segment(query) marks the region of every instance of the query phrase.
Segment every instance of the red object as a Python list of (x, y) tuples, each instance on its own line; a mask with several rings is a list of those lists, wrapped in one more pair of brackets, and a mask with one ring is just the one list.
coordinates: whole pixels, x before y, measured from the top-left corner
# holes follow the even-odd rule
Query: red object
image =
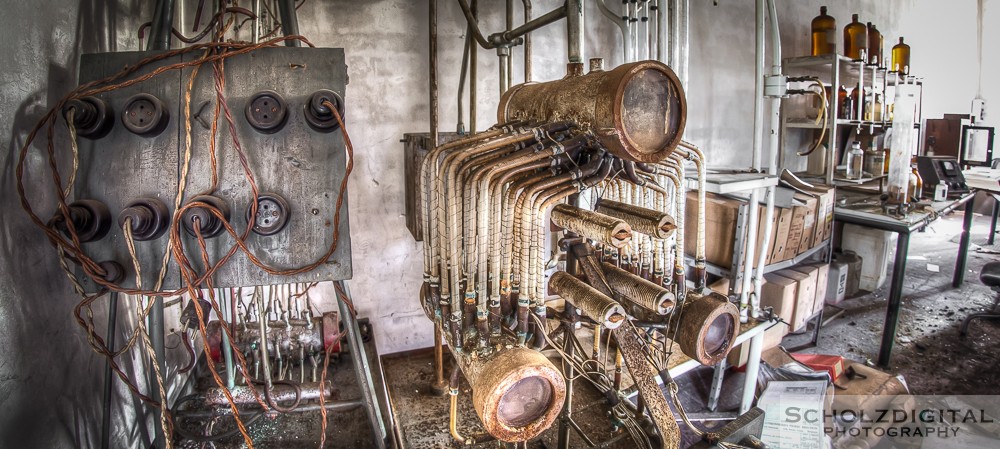
[(825, 371), (830, 374), (832, 381), (836, 382), (845, 370), (843, 356), (816, 354), (810, 354), (796, 353), (791, 355), (801, 363), (817, 371)]

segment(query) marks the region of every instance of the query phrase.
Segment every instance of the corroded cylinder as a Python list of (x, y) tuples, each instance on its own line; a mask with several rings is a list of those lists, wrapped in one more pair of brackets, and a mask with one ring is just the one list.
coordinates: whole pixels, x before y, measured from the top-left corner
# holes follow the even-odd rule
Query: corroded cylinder
[(603, 263), (602, 267), (607, 281), (612, 290), (630, 302), (659, 315), (665, 315), (673, 311), (675, 296), (670, 291), (647, 280), (607, 263)]
[(472, 397), (473, 405), (487, 432), (502, 441), (513, 442), (527, 441), (549, 428), (558, 416), (563, 406), (566, 393), (565, 380), (557, 368), (540, 352), (521, 347), (499, 350), (484, 357), (472, 357), (467, 354), (456, 357), (466, 378), (472, 387)]
[(691, 292), (681, 307), (680, 319), (677, 323), (677, 342), (684, 354), (704, 365), (714, 365), (727, 356), (733, 345), (739, 329), (739, 309), (725, 297), (715, 293), (703, 296)]
[(623, 220), (592, 211), (565, 204), (559, 204), (552, 209), (551, 216), (552, 223), (559, 227), (567, 229), (580, 235), (585, 238), (620, 248), (627, 244), (631, 236), (631, 227)]
[(668, 66), (656, 61), (641, 61), (621, 65), (609, 71), (596, 70), (584, 75), (571, 75), (559, 80), (542, 83), (529, 83), (513, 86), (502, 95), (498, 109), (498, 123), (521, 119), (545, 121), (572, 120), (591, 129), (605, 147), (617, 156), (630, 161), (651, 163), (660, 162), (670, 155), (680, 141), (686, 122), (686, 98), (680, 82), (675, 74)]
[(667, 239), (671, 237), (677, 228), (674, 218), (665, 213), (651, 209), (624, 203), (601, 199), (597, 206), (597, 212), (616, 218), (621, 219), (628, 223), (634, 231), (659, 239)]
[(550, 292), (558, 295), (579, 309), (586, 315), (607, 329), (615, 329), (623, 324), (626, 318), (626, 311), (622, 306), (593, 287), (565, 272), (560, 271), (552, 275), (549, 282), (549, 288)]

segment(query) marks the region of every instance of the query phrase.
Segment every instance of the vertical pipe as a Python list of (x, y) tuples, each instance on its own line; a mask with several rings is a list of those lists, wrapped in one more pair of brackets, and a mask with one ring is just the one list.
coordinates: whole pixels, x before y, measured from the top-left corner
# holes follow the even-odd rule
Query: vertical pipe
[(429, 0), (429, 7), (428, 11), (429, 21), (429, 96), (430, 118), (430, 129), (431, 139), (435, 147), (439, 145), (438, 122), (439, 117), (437, 60), (437, 0)]
[[(760, 171), (763, 142), (764, 98), (763, 94), (764, 82), (765, 54), (764, 37), (765, 29), (765, 0), (757, 0), (755, 10), (756, 14), (755, 47), (755, 83), (752, 169), (755, 173)], [(758, 189), (751, 192), (749, 203), (750, 207), (747, 226), (747, 242), (744, 261), (744, 275), (740, 293), (741, 322), (747, 322), (750, 291), (753, 279), (753, 270), (757, 236), (759, 197)]]
[[(532, 50), (531, 33), (525, 33), (524, 38), (523, 56), (524, 58), (524, 82), (527, 83), (532, 81)], [(532, 5), (531, 0), (522, 0), (523, 8), (524, 22), (526, 23), (531, 20), (532, 12)]]
[[(113, 375), (110, 358), (106, 363), (105, 369), (104, 382), (102, 424), (101, 445), (101, 449), (110, 449), (110, 439), (111, 411), (113, 399)], [(109, 294), (108, 317), (108, 325), (106, 337), (107, 348), (114, 348), (117, 329), (118, 292), (112, 292)]]
[[(561, 449), (567, 449), (570, 447), (569, 442), (570, 427), (569, 422), (572, 418), (572, 414), (573, 380), (576, 376), (572, 363), (566, 362), (566, 389), (565, 404), (562, 412), (563, 414), (558, 431), (558, 436), (557, 447)], [(572, 343), (572, 339), (575, 338), (572, 327), (564, 324), (565, 330), (564, 344), (565, 352), (568, 357), (574, 357), (575, 347)], [(544, 330), (539, 330), (539, 332), (544, 332)]]
[(667, 22), (667, 12), (663, 4), (666, 0), (655, 0), (656, 4), (657, 38), (657, 60), (661, 62), (669, 64), (668, 57), (669, 50), (668, 46), (667, 33), (668, 29)]
[(261, 9), (261, 0), (253, 0), (252, 11), (254, 15), (251, 37), (252, 35), (252, 43), (256, 44), (259, 43), (261, 25), (260, 21)]
[(499, 92), (501, 96), (510, 88), (509, 80), (510, 74), (508, 62), (510, 61), (510, 47), (497, 47), (498, 62), (499, 68)]
[(688, 91), (689, 85), (689, 28), (689, 22), (690, 16), (689, 9), (690, 0), (679, 0), (679, 4), (680, 10), (678, 27), (679, 45), (679, 59), (678, 64), (680, 69), (678, 73), (679, 79), (685, 91)]
[(573, 63), (583, 63), (585, 51), (583, 33), (583, 28), (585, 21), (583, 0), (566, 0), (567, 16), (567, 34), (568, 46), (567, 50), (568, 62)]
[[(151, 344), (154, 350), (154, 360), (151, 362), (159, 365), (160, 373), (166, 373), (165, 363), (164, 326), (164, 305), (162, 296), (153, 297), (154, 304), (148, 317), (148, 328), (150, 336)], [(165, 448), (165, 438), (162, 427), (158, 424), (161, 422), (161, 409), (157, 407), (153, 409), (154, 414), (155, 430), (154, 446), (158, 448)], [(152, 398), (157, 402), (166, 400), (168, 399), (159, 397), (159, 389), (153, 386), (156, 384), (154, 371), (150, 370), (151, 380), (149, 384)]]
[[(506, 0), (506, 15), (505, 19), (506, 27), (506, 31), (512, 30), (514, 25), (514, 0)], [(513, 55), (511, 54), (507, 59), (507, 87), (513, 85)]]
[(763, 344), (764, 332), (759, 332), (751, 338), (750, 344), (748, 361), (746, 367), (746, 376), (743, 388), (740, 409), (740, 414), (746, 413), (752, 405), (755, 394), (757, 379), (759, 374), (760, 358)]
[(173, 23), (174, 0), (157, 0), (154, 9), (154, 15), (151, 26), (150, 33), (150, 38), (147, 45), (147, 51), (162, 50), (166, 50), (170, 48), (170, 40)]
[[(473, 134), (477, 133), (477, 74), (479, 46), (474, 42), (471, 49), (470, 58), (469, 87), (470, 91), (469, 96), (469, 112), (470, 116), (469, 125), (469, 132)], [(478, 0), (472, 0), (470, 9), (474, 17), (478, 18)]]
[[(297, 19), (297, 13), (295, 7), (295, 0), (280, 0), (278, 6), (281, 23), (282, 31), (285, 36), (299, 35), (299, 31)], [(297, 47), (301, 46), (301, 42), (297, 40), (290, 40), (285, 41), (285, 45), (291, 47)]]
[[(235, 372), (233, 360), (232, 349), (227, 332), (222, 332), (222, 348), (226, 372), (227, 387), (231, 390), (235, 387)], [(222, 307), (223, 317), (221, 317), (224, 325), (228, 327), (232, 319), (234, 312), (230, 309), (231, 301), (222, 301), (221, 297), (219, 302)]]

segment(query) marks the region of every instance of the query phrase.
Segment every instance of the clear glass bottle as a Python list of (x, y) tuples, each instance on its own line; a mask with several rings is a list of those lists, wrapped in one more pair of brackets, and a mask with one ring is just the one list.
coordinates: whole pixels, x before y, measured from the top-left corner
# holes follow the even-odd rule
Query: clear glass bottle
[(812, 55), (815, 56), (837, 53), (837, 47), (836, 43), (837, 39), (837, 27), (835, 18), (827, 14), (827, 6), (821, 6), (820, 11), (820, 15), (815, 17), (812, 21), (811, 25), (812, 37)]
[(910, 68), (910, 46), (904, 43), (904, 37), (899, 37), (899, 43), (892, 47), (892, 64), (890, 68), (892, 72), (898, 72), (904, 75), (908, 75)]
[(858, 21), (858, 14), (852, 14), (852, 22), (845, 26), (844, 31), (844, 55), (853, 60), (859, 60), (864, 58), (868, 44), (867, 28), (866, 25)]
[(845, 177), (848, 179), (861, 179), (863, 171), (864, 152), (861, 148), (859, 141), (854, 141), (847, 155), (846, 162), (846, 173)]
[(878, 28), (869, 21), (867, 24), (867, 41), (868, 63), (871, 65), (877, 66), (881, 63), (882, 57), (882, 34), (876, 29)]
[(872, 121), (879, 122), (883, 121), (883, 112), (882, 95), (877, 92), (874, 96), (872, 107), (873, 114)]
[(868, 149), (864, 151), (864, 172), (868, 173), (871, 177), (878, 177), (884, 175), (884, 152), (874, 147), (877, 146), (873, 144)]

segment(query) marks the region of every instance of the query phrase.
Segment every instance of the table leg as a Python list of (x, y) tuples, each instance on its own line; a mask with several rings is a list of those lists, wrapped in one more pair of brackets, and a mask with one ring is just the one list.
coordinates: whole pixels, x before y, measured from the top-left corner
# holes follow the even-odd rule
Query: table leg
[(724, 376), (727, 366), (727, 361), (723, 359), (715, 365), (712, 384), (709, 395), (707, 406), (708, 412), (716, 412), (721, 394), (722, 385), (724, 380)]
[(954, 274), (952, 286), (958, 289), (963, 284), (966, 268), (968, 251), (970, 240), (970, 232), (974, 211), (974, 196), (966, 204), (964, 215), (963, 226), (960, 242), (960, 246)]
[(994, 245), (995, 236), (997, 225), (997, 221), (1000, 216), (1000, 200), (994, 199), (994, 204), (992, 210), (990, 233), (988, 239), (988, 245)]
[(749, 355), (745, 370), (746, 376), (744, 382), (740, 408), (741, 415), (749, 411), (753, 404), (756, 388), (756, 383), (758, 376), (763, 343), (764, 332), (759, 332), (750, 339)]
[(890, 293), (878, 359), (878, 365), (887, 368), (893, 347), (902, 299), (903, 281), (905, 276), (906, 262), (908, 250), (909, 233), (899, 233), (892, 273)]

